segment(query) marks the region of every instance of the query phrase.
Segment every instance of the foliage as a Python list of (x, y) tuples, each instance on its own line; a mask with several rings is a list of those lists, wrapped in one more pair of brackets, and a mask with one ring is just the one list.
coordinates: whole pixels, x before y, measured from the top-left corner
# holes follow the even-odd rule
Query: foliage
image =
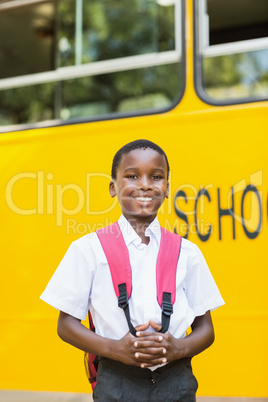
[(268, 50), (262, 50), (230, 55), (225, 55), (216, 57), (206, 58), (203, 61), (203, 87), (212, 98), (219, 99), (237, 99), (245, 97), (267, 96), (268, 90), (267, 92)]
[[(60, 82), (12, 89), (0, 92), (0, 124), (15, 124), (40, 121), (48, 119), (98, 115), (104, 113), (117, 112), (121, 110), (141, 110), (149, 107), (154, 108), (167, 106), (175, 100), (181, 87), (181, 64), (166, 65), (81, 78)], [(154, 52), (173, 50), (175, 45), (174, 38), (174, 6), (162, 7), (154, 0), (92, 0), (83, 2), (82, 44), (82, 63), (106, 60)], [(59, 32), (54, 37), (56, 53), (55, 65), (60, 67), (75, 65), (75, 47), (77, 46), (75, 34), (76, 28), (76, 0), (60, 0), (58, 4), (58, 21), (55, 20), (55, 30)]]
[(243, 56), (244, 55), (238, 54), (239, 55), (213, 57), (204, 59), (203, 70), (203, 84), (205, 88), (216, 87), (214, 86), (223, 87), (235, 85), (241, 81), (242, 75), (239, 69), (239, 64)]

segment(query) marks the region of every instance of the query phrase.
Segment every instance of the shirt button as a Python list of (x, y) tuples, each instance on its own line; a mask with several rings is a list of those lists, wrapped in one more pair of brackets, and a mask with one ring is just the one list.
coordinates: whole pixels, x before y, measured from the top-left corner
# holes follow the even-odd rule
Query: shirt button
[(151, 382), (154, 384), (156, 384), (156, 381), (153, 379), (151, 379)]

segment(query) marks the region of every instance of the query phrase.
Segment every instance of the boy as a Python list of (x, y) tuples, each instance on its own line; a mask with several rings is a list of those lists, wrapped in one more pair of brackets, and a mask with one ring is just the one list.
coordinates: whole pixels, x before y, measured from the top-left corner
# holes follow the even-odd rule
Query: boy
[[(98, 380), (93, 395), (94, 401), (150, 401), (154, 402), (173, 401), (194, 402), (197, 386), (197, 382), (191, 371), (191, 357), (203, 351), (214, 342), (214, 332), (210, 312), (224, 303), (199, 249), (189, 241), (182, 239), (181, 250), (177, 268), (176, 287), (176, 297), (168, 331), (162, 335), (158, 332), (161, 328), (161, 309), (157, 303), (156, 290), (155, 269), (161, 234), (156, 214), (169, 192), (169, 166), (167, 157), (163, 150), (155, 144), (146, 140), (138, 140), (127, 144), (115, 154), (112, 169), (112, 180), (109, 188), (111, 197), (117, 196), (122, 212), (118, 222), (128, 250), (131, 264), (132, 290), (129, 306), (131, 321), (137, 331), (136, 337), (130, 334), (124, 313), (118, 306), (106, 257), (96, 234), (87, 235), (73, 242), (41, 297), (45, 301), (60, 310), (58, 325), (58, 334), (63, 340), (84, 351), (101, 356), (98, 372)], [(85, 319), (89, 306), (96, 329), (95, 334), (80, 323)], [(186, 331), (191, 325), (192, 333), (186, 337)]]

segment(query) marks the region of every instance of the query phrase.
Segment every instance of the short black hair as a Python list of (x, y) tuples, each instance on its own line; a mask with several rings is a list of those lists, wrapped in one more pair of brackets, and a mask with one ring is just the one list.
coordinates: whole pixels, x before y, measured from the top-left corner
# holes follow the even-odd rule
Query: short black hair
[(111, 173), (112, 179), (116, 179), (117, 173), (117, 169), (120, 164), (123, 155), (127, 154), (132, 151), (138, 149), (144, 149), (144, 150), (148, 148), (154, 150), (160, 154), (163, 155), (166, 161), (167, 165), (167, 180), (169, 177), (169, 170), (170, 172), (169, 163), (167, 157), (163, 149), (156, 144), (148, 140), (143, 139), (139, 139), (128, 143), (118, 150), (115, 155), (113, 159), (112, 168)]

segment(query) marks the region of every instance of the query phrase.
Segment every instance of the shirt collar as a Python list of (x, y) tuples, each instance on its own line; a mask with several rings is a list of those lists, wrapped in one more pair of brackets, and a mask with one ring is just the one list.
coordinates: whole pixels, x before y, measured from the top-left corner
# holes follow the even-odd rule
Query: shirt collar
[[(137, 246), (141, 243), (141, 239), (137, 233), (133, 228), (126, 218), (122, 215), (121, 215), (118, 221), (119, 226), (123, 235), (126, 244), (128, 247), (130, 243), (132, 243), (136, 246)], [(157, 242), (158, 246), (160, 245), (161, 235), (161, 230), (159, 222), (157, 216), (151, 223), (148, 227), (145, 232), (145, 235), (150, 237), (150, 239), (153, 235)]]

